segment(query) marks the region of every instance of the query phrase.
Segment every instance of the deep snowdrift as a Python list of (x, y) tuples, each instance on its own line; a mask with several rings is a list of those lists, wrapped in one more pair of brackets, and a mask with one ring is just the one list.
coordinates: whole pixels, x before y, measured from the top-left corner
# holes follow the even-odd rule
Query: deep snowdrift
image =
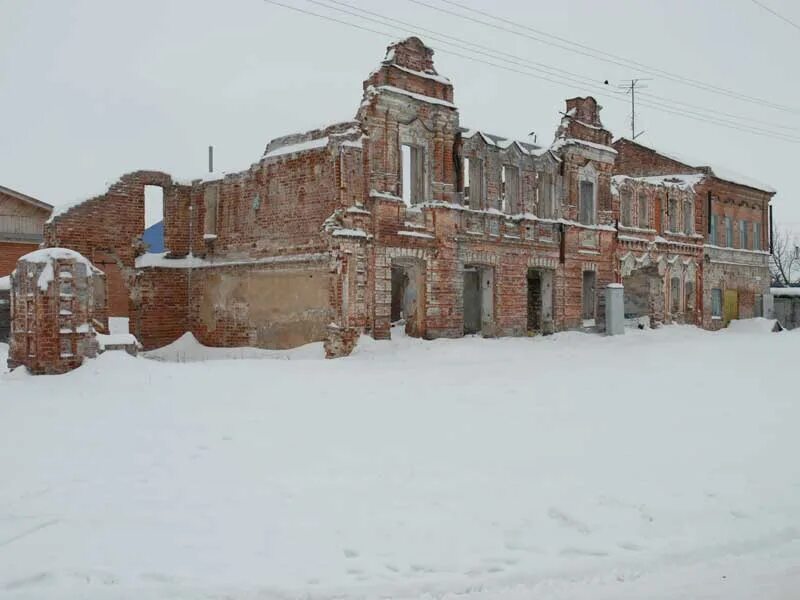
[(800, 472), (798, 465), (800, 409), (796, 389), (800, 333), (768, 333), (770, 323), (754, 320), (717, 334), (678, 326), (612, 338), (571, 333), (536, 339), (362, 341), (352, 358), (333, 361), (300, 357), (295, 360), (222, 360), (177, 364), (108, 353), (65, 376), (28, 377), (19, 370), (0, 379), (0, 596), (11, 598), (225, 598), (254, 600), (330, 597), (475, 600), (518, 600), (534, 598), (793, 598), (800, 586)]

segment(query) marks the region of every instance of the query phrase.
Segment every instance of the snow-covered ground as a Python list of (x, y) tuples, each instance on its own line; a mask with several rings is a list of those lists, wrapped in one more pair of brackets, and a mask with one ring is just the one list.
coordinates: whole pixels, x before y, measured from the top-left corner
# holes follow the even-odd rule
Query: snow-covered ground
[(362, 341), (352, 358), (325, 362), (320, 344), (289, 352), (234, 354), (261, 357), (226, 361), (219, 351), (205, 351), (188, 337), (153, 360), (113, 351), (64, 376), (31, 377), (18, 370), (0, 377), (0, 598), (259, 599), (380, 598), (442, 600), (796, 598), (800, 587), (800, 398), (797, 391), (800, 332), (768, 333), (769, 322), (756, 319), (715, 334), (678, 326), (613, 338), (575, 333), (530, 339), (495, 339)]

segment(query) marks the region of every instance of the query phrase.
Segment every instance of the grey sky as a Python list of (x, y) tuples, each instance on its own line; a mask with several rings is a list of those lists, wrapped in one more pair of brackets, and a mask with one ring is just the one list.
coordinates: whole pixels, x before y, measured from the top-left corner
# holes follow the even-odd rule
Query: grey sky
[[(0, 183), (58, 205), (103, 191), (105, 184), (126, 171), (153, 167), (185, 179), (205, 173), (207, 145), (214, 144), (219, 171), (239, 171), (258, 160), (269, 138), (353, 117), (360, 101), (362, 81), (379, 62), (389, 41), (406, 36), (401, 31), (361, 22), (368, 27), (394, 32), (388, 37), (360, 31), (255, 0), (0, 0)], [(747, 0), (630, 0), (498, 1), (459, 0), (508, 19), (688, 77), (797, 108), (796, 113), (778, 111), (685, 87), (660, 77), (648, 82), (650, 93), (779, 125), (788, 134), (800, 138), (800, 86), (793, 62), (800, 48), (800, 32)], [(629, 107), (612, 93), (553, 84), (437, 52), (436, 70), (452, 79), (463, 125), (517, 138), (536, 130), (540, 142), (551, 142), (566, 97), (591, 93), (604, 105), (603, 122), (616, 136), (629, 135)], [(780, 191), (774, 201), (776, 220), (800, 229), (797, 162), (799, 143), (775, 140), (667, 114), (641, 106), (636, 127), (647, 131), (638, 141), (658, 148), (703, 159), (767, 182)], [(405, 0), (381, 1), (345, 0), (361, 7), (525, 58), (612, 83), (644, 75), (641, 71), (609, 64), (438, 13)], [(800, 23), (800, 6), (790, 0), (762, 0), (781, 14)], [(287, 4), (332, 15), (336, 13), (301, 0), (281, 0)], [(433, 48), (441, 45), (420, 34)]]

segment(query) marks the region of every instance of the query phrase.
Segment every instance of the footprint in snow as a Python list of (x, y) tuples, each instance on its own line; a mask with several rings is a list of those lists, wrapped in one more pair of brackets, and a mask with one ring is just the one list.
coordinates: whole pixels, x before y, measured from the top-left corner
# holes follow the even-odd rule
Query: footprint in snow
[(548, 516), (553, 520), (559, 523), (560, 525), (571, 528), (582, 534), (587, 535), (589, 534), (591, 530), (587, 525), (565, 513), (555, 508), (551, 507), (548, 511)]

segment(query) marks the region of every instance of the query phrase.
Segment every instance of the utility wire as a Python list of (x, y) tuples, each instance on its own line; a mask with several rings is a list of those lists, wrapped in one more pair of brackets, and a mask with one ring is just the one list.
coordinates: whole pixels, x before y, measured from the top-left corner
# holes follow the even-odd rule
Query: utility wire
[(800, 114), (800, 108), (778, 104), (771, 101), (730, 90), (702, 81), (686, 77), (636, 61), (622, 57), (527, 26), (451, 0), (439, 0), (442, 2), (485, 17), (531, 32), (536, 35), (527, 34), (483, 20), (479, 19), (419, 0), (407, 0), (415, 4), (471, 22), (562, 49), (598, 60), (627, 68), (636, 68), (653, 75), (657, 75), (684, 85), (692, 86), (705, 91), (726, 96), (781, 111)]
[[(306, 0), (308, 2), (382, 25), (397, 28), (396, 23), (408, 28), (411, 33), (428, 32), (430, 38), (452, 46), (498, 60), (511, 63), (553, 76), (564, 77), (574, 83), (579, 83), (582, 87), (599, 83), (590, 77), (527, 59), (493, 48), (436, 31), (405, 21), (383, 15), (340, 0), (327, 0), (323, 2), (316, 0)], [(770, 122), (712, 109), (671, 98), (661, 97), (645, 91), (639, 94), (668, 105), (677, 104), (699, 111), (708, 113), (710, 118), (728, 117), (746, 127), (756, 123), (779, 129), (775, 133), (780, 136), (786, 128), (798, 132), (799, 128), (780, 123)], [(380, 22), (363, 15), (371, 15), (382, 20)], [(330, 6), (330, 4), (347, 7), (343, 9)], [(454, 40), (457, 44), (445, 40)], [(481, 51), (473, 50), (478, 47)]]
[(800, 25), (785, 17), (769, 7), (764, 4), (758, 0), (750, 0), (755, 4), (763, 9), (797, 29), (800, 30)]
[[(648, 101), (647, 103), (640, 101), (640, 105), (651, 107), (666, 113), (709, 124), (713, 124), (735, 130), (793, 143), (800, 143), (800, 138), (791, 136), (778, 132), (764, 130), (689, 111), (680, 112), (673, 109), (668, 105)], [(488, 61), (448, 49), (435, 48), (438, 52), (455, 56), (507, 71), (550, 82), (561, 87), (565, 86), (585, 92), (586, 87), (591, 87), (606, 95), (610, 91), (595, 84), (589, 85), (583, 82), (573, 83), (562, 80), (556, 80), (512, 67)], [(341, 24), (353, 28), (391, 38), (396, 34), (378, 30), (333, 17), (297, 7), (285, 4), (276, 0), (264, 0), (265, 2), (297, 12)], [(613, 95), (607, 97), (616, 101), (628, 103), (623, 99)]]

